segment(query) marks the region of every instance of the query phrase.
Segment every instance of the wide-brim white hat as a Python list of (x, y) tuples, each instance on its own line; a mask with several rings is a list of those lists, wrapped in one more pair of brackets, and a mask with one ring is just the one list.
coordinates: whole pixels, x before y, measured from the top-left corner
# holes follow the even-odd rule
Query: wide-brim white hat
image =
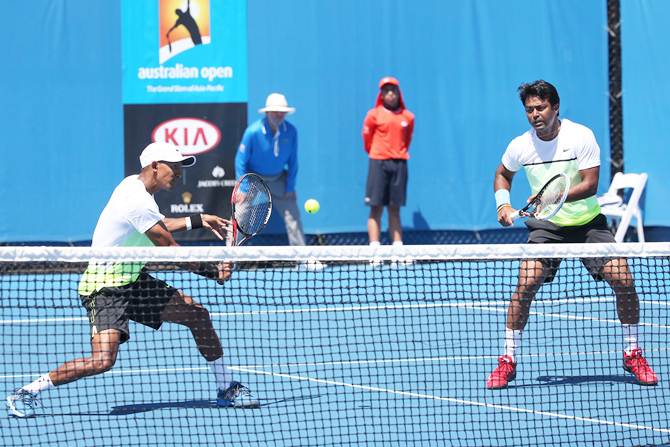
[(284, 95), (279, 93), (272, 93), (267, 97), (265, 107), (259, 109), (259, 113), (272, 112), (284, 112), (290, 114), (294, 113), (296, 109), (293, 107), (289, 107), (286, 99)]

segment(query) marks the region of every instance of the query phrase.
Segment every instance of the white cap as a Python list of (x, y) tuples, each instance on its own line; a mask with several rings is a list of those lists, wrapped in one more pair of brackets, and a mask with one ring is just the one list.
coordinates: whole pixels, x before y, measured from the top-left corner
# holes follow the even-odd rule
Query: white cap
[(169, 143), (161, 142), (154, 142), (146, 146), (139, 157), (142, 168), (151, 165), (152, 162), (156, 161), (173, 162), (171, 163), (181, 162), (181, 165), (185, 167), (194, 165), (196, 160), (194, 156), (183, 156), (180, 152), (177, 146)]
[(271, 93), (267, 98), (265, 107), (259, 109), (260, 114), (261, 113), (273, 111), (276, 112), (283, 112), (291, 114), (297, 110), (293, 107), (289, 107), (286, 99), (284, 95), (279, 93)]

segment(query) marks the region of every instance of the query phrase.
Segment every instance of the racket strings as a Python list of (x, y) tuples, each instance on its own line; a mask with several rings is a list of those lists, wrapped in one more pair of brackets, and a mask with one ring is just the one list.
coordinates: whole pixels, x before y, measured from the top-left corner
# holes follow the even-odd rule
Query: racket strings
[(255, 234), (261, 230), (267, 222), (271, 200), (267, 188), (263, 185), (255, 182), (253, 178), (246, 178), (239, 186), (234, 202), (235, 204), (235, 218), (239, 230), (246, 235), (251, 235)]
[(557, 207), (562, 205), (564, 198), (564, 194), (567, 187), (567, 183), (564, 177), (560, 177), (549, 184), (537, 201), (533, 215), (538, 218), (541, 218), (552, 214)]

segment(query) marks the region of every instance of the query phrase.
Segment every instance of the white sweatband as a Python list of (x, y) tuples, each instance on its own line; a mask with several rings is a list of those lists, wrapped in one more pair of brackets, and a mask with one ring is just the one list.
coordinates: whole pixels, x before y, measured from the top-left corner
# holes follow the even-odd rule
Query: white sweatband
[(496, 191), (495, 192), (495, 197), (497, 209), (504, 205), (508, 205), (511, 203), (510, 200), (510, 195), (509, 190), (505, 189), (500, 189)]
[(191, 217), (185, 217), (186, 230), (188, 231), (192, 229), (192, 226)]

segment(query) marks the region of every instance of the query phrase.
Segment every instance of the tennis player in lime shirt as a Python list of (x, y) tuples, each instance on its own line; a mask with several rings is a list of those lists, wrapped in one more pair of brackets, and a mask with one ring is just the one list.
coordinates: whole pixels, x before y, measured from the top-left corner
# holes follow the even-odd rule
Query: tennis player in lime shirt
[[(186, 326), (192, 334), (200, 354), (207, 360), (214, 374), (218, 390), (216, 403), (220, 406), (256, 407), (259, 403), (251, 398), (248, 388), (233, 380), (230, 368), (224, 363), (223, 350), (207, 310), (188, 295), (147, 273), (142, 263), (126, 262), (90, 262), (80, 281), (79, 294), (88, 314), (91, 331), (91, 356), (69, 361), (20, 388), (6, 398), (9, 414), (16, 417), (29, 417), (34, 415), (40, 392), (107, 371), (115, 364), (120, 345), (130, 338), (129, 319), (158, 331), (164, 321)], [(158, 191), (170, 189), (181, 174), (182, 168), (195, 164), (195, 157), (184, 157), (174, 145), (157, 142), (148, 145), (140, 155), (141, 173), (126, 178), (118, 185), (100, 216), (93, 235), (92, 247), (147, 246), (178, 246), (171, 233), (204, 227), (223, 240), (230, 222), (215, 215), (202, 214), (181, 218), (167, 218), (160, 213), (153, 196)], [(227, 280), (231, 275), (230, 265), (225, 263), (189, 265), (193, 271), (221, 282)]]
[[(556, 215), (547, 221), (529, 219), (525, 222), (529, 229), (529, 243), (614, 243), (615, 239), (608, 227), (595, 196), (599, 179), (600, 149), (591, 130), (584, 126), (559, 117), (560, 99), (556, 88), (546, 81), (540, 80), (519, 86), (519, 94), (531, 129), (510, 142), (496, 171), (494, 185), (499, 223), (504, 226), (511, 226), (514, 209), (510, 206), (509, 192), (514, 174), (523, 167), (529, 181), (532, 193), (536, 194), (544, 183), (560, 171), (567, 174), (572, 183), (565, 203)], [(606, 280), (616, 294), (616, 309), (621, 322), (624, 342), (623, 368), (634, 375), (638, 383), (644, 385), (657, 385), (658, 378), (643, 356), (638, 343), (639, 311), (639, 299), (626, 260), (622, 258), (586, 259), (582, 261), (595, 280)], [(517, 367), (516, 351), (520, 347), (523, 330), (528, 320), (531, 303), (542, 284), (552, 281), (560, 264), (560, 260), (525, 260), (521, 263), (518, 282), (508, 309), (503, 355), (499, 357), (497, 366), (487, 379), (486, 386), (490, 389), (505, 388), (516, 377)], [(574, 353), (569, 361), (576, 361)]]

